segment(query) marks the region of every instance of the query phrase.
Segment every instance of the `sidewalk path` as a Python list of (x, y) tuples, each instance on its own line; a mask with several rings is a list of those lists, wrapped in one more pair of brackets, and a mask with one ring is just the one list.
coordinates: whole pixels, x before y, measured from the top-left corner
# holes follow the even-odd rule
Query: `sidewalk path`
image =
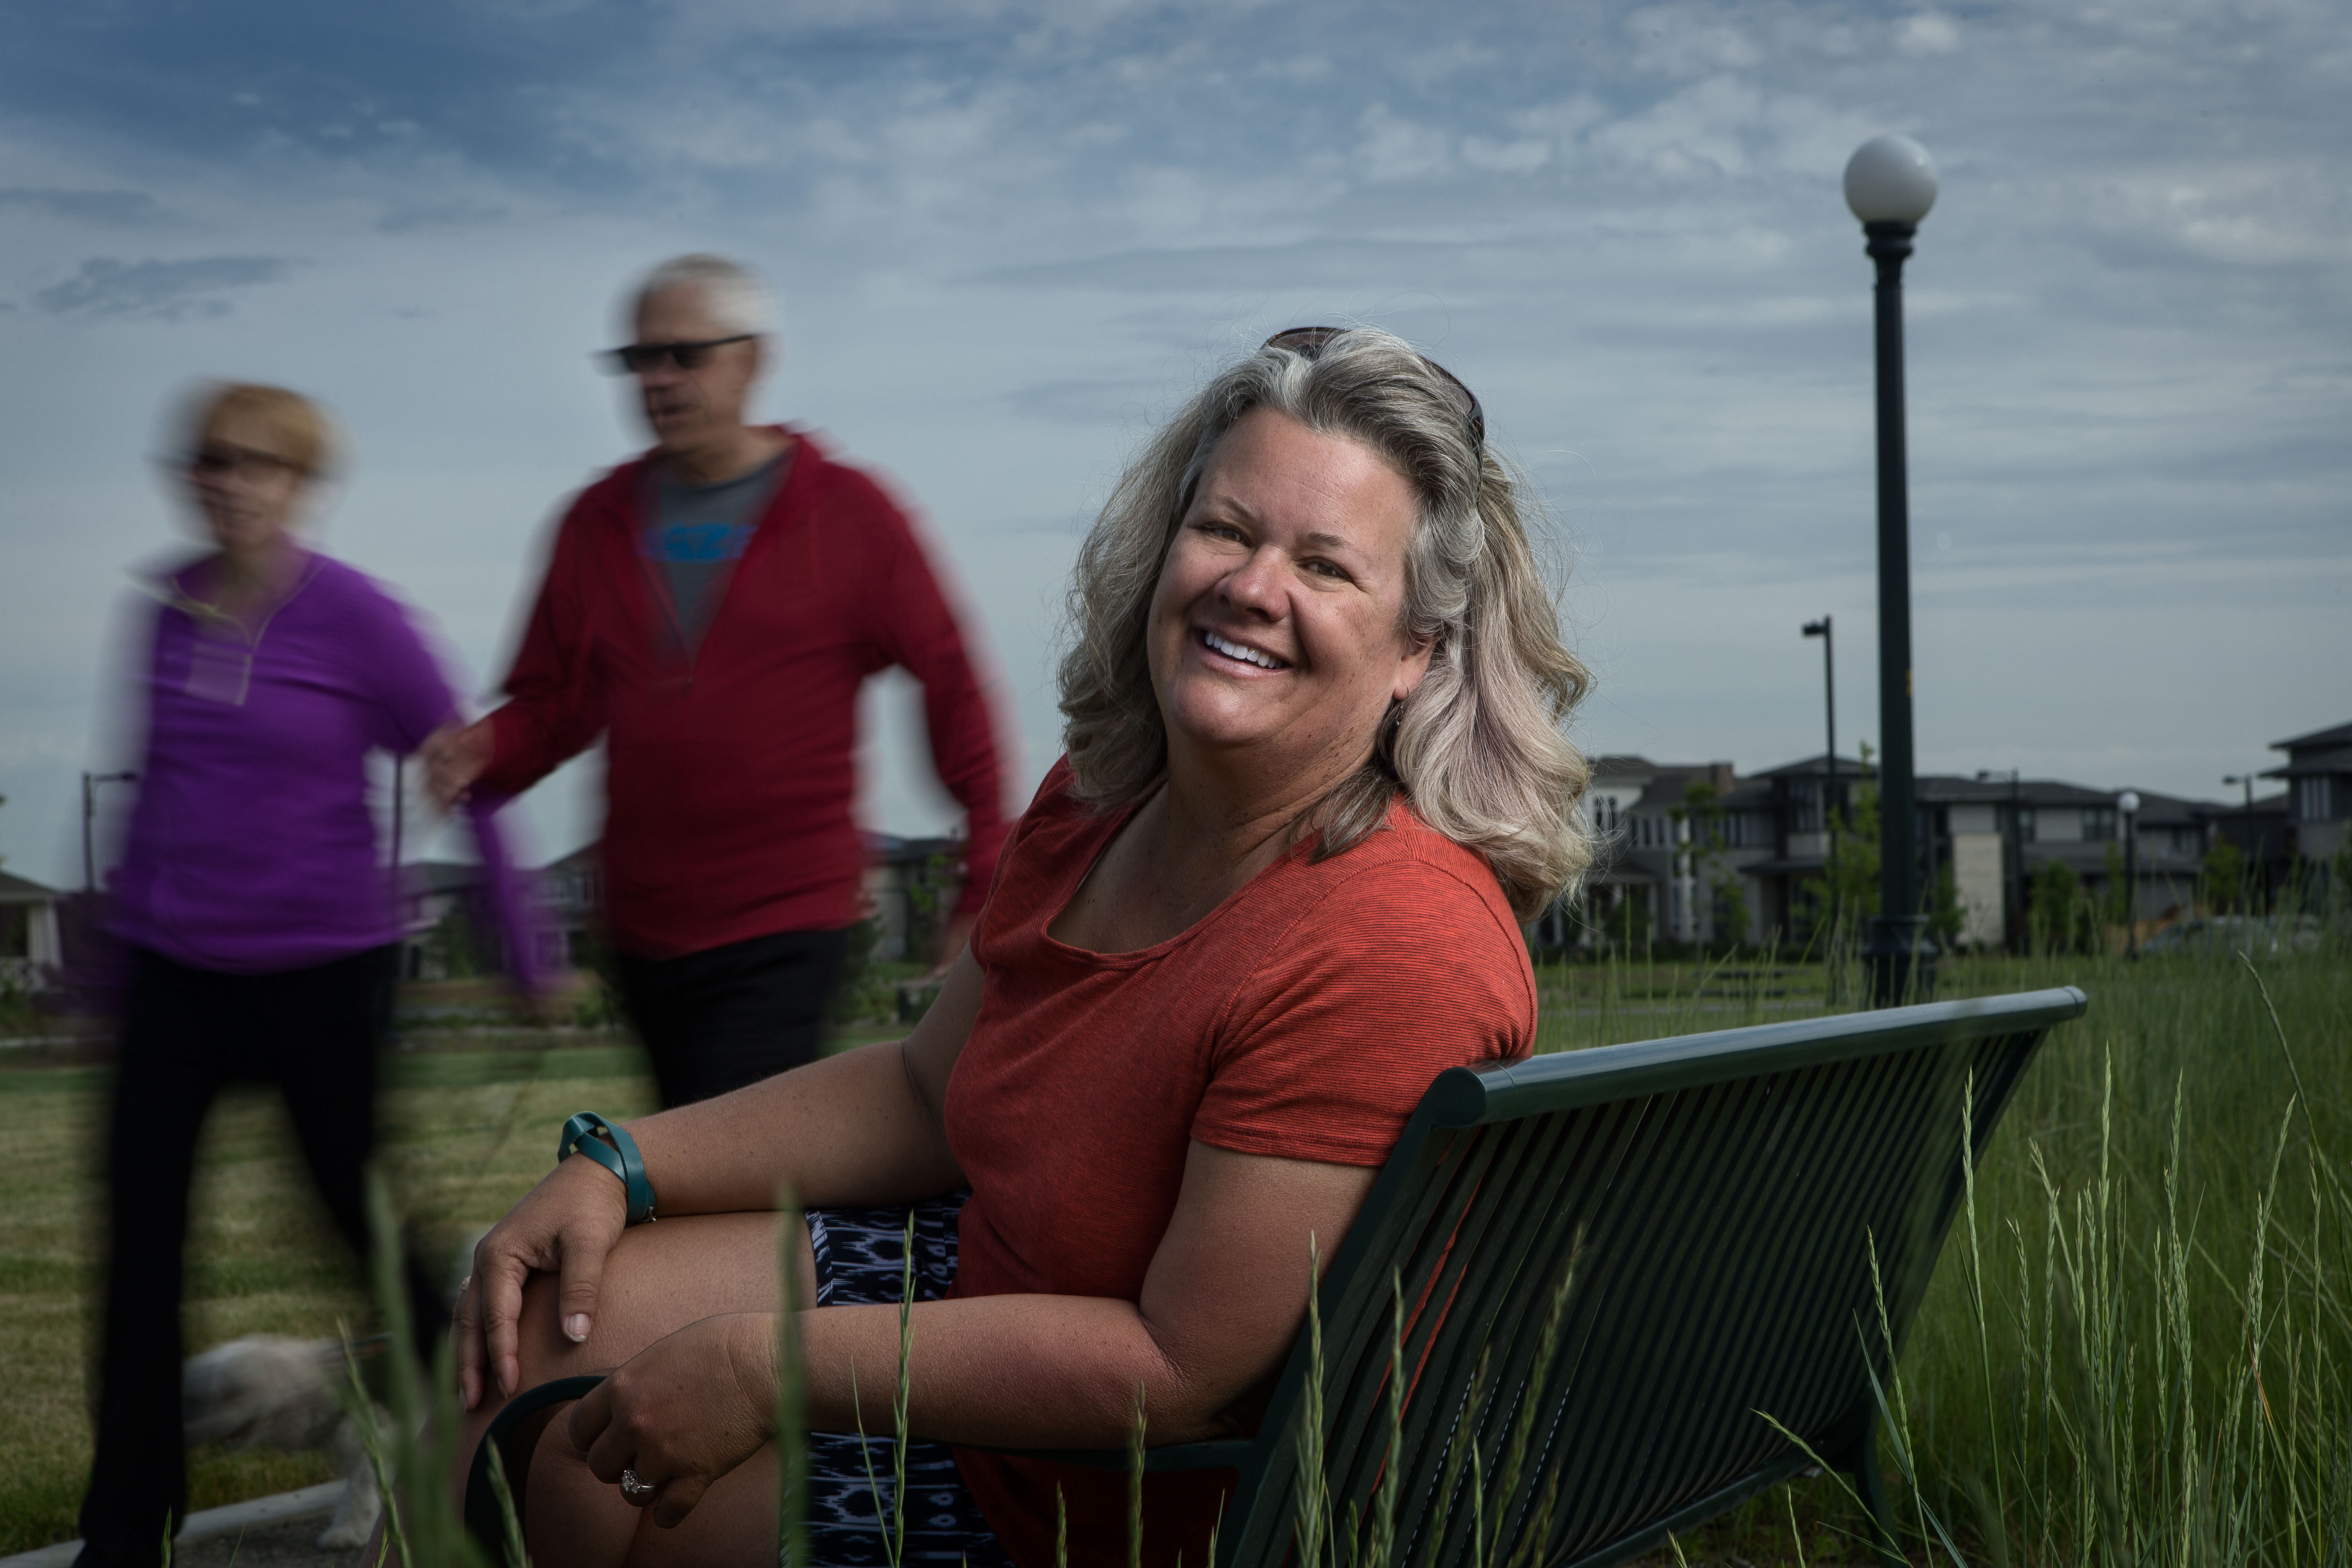
[[(352, 1551), (323, 1551), (313, 1542), (341, 1496), (346, 1482), (333, 1481), (293, 1491), (193, 1513), (173, 1545), (173, 1568), (226, 1568), (233, 1561), (236, 1568), (352, 1568), (360, 1553)], [(76, 1540), (0, 1559), (0, 1568), (68, 1568), (83, 1544)]]

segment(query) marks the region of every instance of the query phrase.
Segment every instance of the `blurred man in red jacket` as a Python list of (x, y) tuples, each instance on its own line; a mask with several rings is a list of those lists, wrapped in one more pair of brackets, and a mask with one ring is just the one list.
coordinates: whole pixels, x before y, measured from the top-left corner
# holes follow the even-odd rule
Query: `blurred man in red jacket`
[(854, 816), (856, 708), (864, 679), (896, 664), (923, 684), (933, 765), (968, 815), (964, 883), (939, 956), (954, 958), (987, 891), (1006, 826), (992, 715), (956, 621), (910, 521), (875, 482), (792, 427), (746, 425), (743, 415), (773, 344), (773, 305), (756, 274), (722, 258), (689, 255), (657, 267), (635, 296), (634, 343), (613, 353), (614, 369), (635, 375), (656, 447), (588, 487), (565, 517), (506, 689), (511, 701), (437, 747), (429, 760), (434, 787), (446, 802), (474, 790), (517, 795), (604, 735), (609, 809), (602, 845), (605, 910), (627, 1005), (648, 1044), (665, 1105), (708, 1098), (811, 1059), (859, 900), (866, 853)]

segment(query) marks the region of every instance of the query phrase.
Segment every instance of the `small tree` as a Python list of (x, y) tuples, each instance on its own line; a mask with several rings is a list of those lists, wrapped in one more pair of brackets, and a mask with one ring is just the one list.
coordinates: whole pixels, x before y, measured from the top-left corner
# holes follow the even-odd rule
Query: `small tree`
[(2352, 835), (2347, 835), (2329, 866), (2326, 906), (2322, 916), (2328, 927), (2338, 935), (2352, 934)]
[(462, 903), (452, 904), (424, 939), (428, 952), (436, 961), (444, 979), (469, 978), (482, 973), (478, 942), (474, 924)]
[(1645, 885), (1630, 884), (1619, 887), (1613, 908), (1609, 912), (1606, 924), (1610, 938), (1624, 952), (1630, 953), (1649, 941), (1652, 933), (1651, 911)]
[(2245, 857), (2231, 840), (2218, 837), (2204, 856), (2200, 872), (2200, 898), (2210, 910), (2219, 912), (2237, 910), (2246, 896), (2247, 870)]
[(2078, 875), (2063, 862), (2054, 859), (2047, 861), (2032, 880), (2030, 922), (2036, 948), (2044, 953), (2074, 952), (2085, 950), (2095, 917), (2090, 900)]
[(911, 873), (905, 888), (909, 915), (906, 935), (906, 958), (924, 962), (944, 929), (946, 911), (951, 909), (949, 895), (960, 889), (961, 864), (956, 857), (944, 853), (933, 853), (919, 869)]
[(1745, 895), (1743, 879), (1733, 877), (1717, 885), (1715, 891), (1715, 919), (1717, 931), (1727, 948), (1736, 948), (1746, 941), (1751, 920), (1750, 909)]
[(1718, 941), (1727, 948), (1736, 948), (1745, 940), (1749, 916), (1740, 877), (1728, 869), (1727, 814), (1713, 784), (1703, 780), (1693, 780), (1686, 787), (1683, 804), (1669, 810), (1670, 818), (1689, 825), (1688, 841), (1683, 853), (1687, 854), (1698, 894), (1712, 907)]
[(1860, 748), (1863, 779), (1853, 788), (1849, 809), (1824, 811), (1834, 849), (1831, 858), (1832, 889), (1843, 921), (1851, 929), (1858, 929), (1862, 921), (1879, 912), (1882, 849), (1879, 801), (1871, 764), (1872, 748), (1864, 742)]
[(1956, 879), (1952, 866), (1948, 862), (1938, 868), (1931, 900), (1927, 927), (1930, 937), (1943, 950), (1949, 952), (1965, 927), (1965, 916), (1958, 899)]

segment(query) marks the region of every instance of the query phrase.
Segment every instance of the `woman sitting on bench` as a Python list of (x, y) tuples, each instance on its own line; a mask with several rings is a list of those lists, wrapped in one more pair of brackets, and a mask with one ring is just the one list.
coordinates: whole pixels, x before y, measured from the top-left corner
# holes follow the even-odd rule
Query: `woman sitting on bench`
[[(1587, 680), (1562, 642), (1510, 473), (1485, 446), (1482, 411), (1465, 387), (1393, 336), (1368, 329), (1281, 332), (1202, 392), (1127, 472), (1080, 552), (1060, 687), (1066, 747), (1013, 836), (974, 939), (908, 1039), (862, 1047), (629, 1126), (661, 1223), (630, 1227), (646, 1197), (590, 1157), (568, 1157), (481, 1242), (457, 1321), (468, 1454), (503, 1400), (551, 1379), (611, 1370), (611, 1378), (551, 1420), (530, 1458), (523, 1520), (535, 1559), (569, 1565), (773, 1562), (778, 1473), (771, 1433), (778, 1332), (797, 1331), (807, 1363), (814, 1563), (885, 1562), (856, 1433), (893, 1433), (903, 1227), (911, 1205), (916, 1233), (906, 1558), (1045, 1568), (1064, 1507), (1074, 1564), (1125, 1560), (1127, 1476), (1002, 1451), (1124, 1446), (1140, 1388), (1152, 1445), (1249, 1432), (1304, 1318), (1311, 1237), (1329, 1260), (1421, 1093), (1443, 1068), (1529, 1052), (1538, 1005), (1518, 929), (1577, 879), (1589, 852), (1574, 812), (1586, 770), (1558, 728)], [(1147, 1478), (1146, 1559), (1205, 1565), (1224, 1471)], [(775, 1197), (788, 1182), (808, 1207), (798, 1321), (781, 1324)], [(887, 1441), (874, 1446), (887, 1510)]]

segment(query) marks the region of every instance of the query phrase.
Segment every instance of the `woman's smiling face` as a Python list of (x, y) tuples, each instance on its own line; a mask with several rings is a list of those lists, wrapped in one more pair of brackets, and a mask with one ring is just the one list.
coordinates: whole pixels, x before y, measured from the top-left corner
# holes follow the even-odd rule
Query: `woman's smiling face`
[(1368, 756), (1389, 703), (1410, 694), (1426, 669), (1431, 650), (1409, 643), (1402, 627), (1407, 552), (1418, 517), (1417, 500), (1407, 480), (1370, 448), (1351, 439), (1318, 433), (1284, 414), (1259, 408), (1234, 424), (1213, 451), (1165, 558), (1152, 600), (1148, 644), (1151, 675), (1173, 752), (1189, 745), (1212, 751), (1265, 747), (1311, 771), (1326, 756), (1342, 776)]

